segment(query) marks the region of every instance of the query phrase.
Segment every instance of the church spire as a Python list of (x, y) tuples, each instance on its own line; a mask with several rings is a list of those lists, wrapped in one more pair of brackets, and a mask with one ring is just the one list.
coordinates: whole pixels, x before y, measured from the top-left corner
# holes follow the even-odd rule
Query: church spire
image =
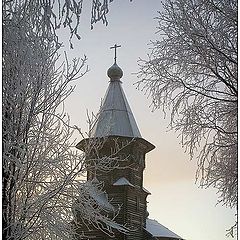
[[(110, 79), (109, 85), (104, 98), (103, 103), (97, 116), (96, 120), (90, 133), (90, 138), (103, 138), (107, 137), (128, 138), (137, 140), (145, 150), (143, 151), (146, 153), (150, 151), (156, 147), (150, 143), (143, 138), (142, 137), (126, 97), (124, 93), (120, 79), (123, 75), (122, 69), (115, 63), (108, 69), (107, 74)], [(82, 140), (77, 146), (78, 149), (84, 150), (84, 145), (86, 141)], [(118, 46), (115, 44), (112, 48), (116, 49)], [(116, 54), (114, 59), (116, 62)]]
[(122, 88), (120, 79), (123, 75), (123, 71), (116, 63), (116, 50), (119, 46), (116, 44), (110, 48), (115, 50), (114, 64), (108, 69), (107, 74), (110, 79), (109, 87), (108, 88), (103, 101), (103, 104), (100, 110), (92, 132), (91, 137), (121, 136), (126, 137), (136, 138), (141, 138), (141, 135), (134, 117), (129, 105), (126, 97)]

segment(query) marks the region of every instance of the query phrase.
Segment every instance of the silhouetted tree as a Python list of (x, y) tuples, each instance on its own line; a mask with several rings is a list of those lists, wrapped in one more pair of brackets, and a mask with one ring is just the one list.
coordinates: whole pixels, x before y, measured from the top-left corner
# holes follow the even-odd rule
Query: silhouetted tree
[[(3, 92), (2, 103), (3, 143), (2, 178), (2, 208), (3, 240), (30, 239), (69, 239), (69, 236), (74, 234), (70, 224), (74, 219), (73, 203), (78, 202), (77, 210), (80, 215), (108, 234), (112, 234), (112, 228), (102, 222), (114, 222), (114, 214), (108, 217), (102, 215), (102, 207), (92, 200), (83, 184), (83, 177), (86, 172), (85, 156), (77, 152), (71, 139), (73, 130), (78, 130), (78, 128), (69, 126), (69, 119), (63, 107), (63, 102), (74, 89), (69, 84), (83, 76), (88, 70), (85, 56), (81, 59), (74, 59), (70, 64), (67, 60), (57, 69), (59, 43), (57, 29), (62, 26), (70, 30), (69, 40), (74, 36), (80, 37), (77, 32), (80, 22), (80, 17), (83, 1), (67, 0), (62, 1), (18, 0), (3, 0), (3, 45), (2, 52), (3, 75), (2, 86)], [(98, 1), (94, 0), (92, 10), (92, 23), (101, 20), (105, 23), (108, 10), (107, 0), (102, 4)], [(108, 159), (104, 157), (104, 161), (98, 160), (95, 167), (108, 171), (110, 165)], [(93, 141), (88, 149), (98, 149), (100, 143)], [(101, 183), (87, 183), (101, 192)], [(113, 226), (118, 226), (115, 222)], [(121, 228), (124, 232), (126, 228)], [(117, 167), (117, 163), (113, 166)]]
[(151, 42), (151, 52), (148, 59), (139, 61), (140, 66), (138, 87), (148, 92), (152, 99), (152, 105), (154, 109), (171, 109), (170, 126), (181, 133), (182, 143), (192, 158), (196, 154), (198, 162), (198, 169), (195, 177), (200, 180), (200, 185), (206, 187), (212, 186), (218, 189), (219, 201), (230, 207), (237, 207), (237, 183), (238, 179), (237, 168), (237, 102), (238, 98), (237, 71), (237, 1), (231, 0), (216, 1), (212, 0), (166, 0), (163, 4), (163, 11), (157, 16), (158, 26), (158, 33), (162, 39)]

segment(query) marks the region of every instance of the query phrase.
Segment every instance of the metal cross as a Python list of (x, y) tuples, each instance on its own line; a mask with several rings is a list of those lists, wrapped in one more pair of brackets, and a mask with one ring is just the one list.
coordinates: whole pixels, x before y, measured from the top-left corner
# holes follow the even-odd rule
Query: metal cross
[(112, 48), (111, 46), (110, 49), (113, 49), (114, 47), (115, 51), (115, 55), (114, 60), (116, 65), (116, 58), (117, 60), (116, 54), (116, 50), (119, 46), (120, 47), (122, 46), (120, 45), (115, 44)]

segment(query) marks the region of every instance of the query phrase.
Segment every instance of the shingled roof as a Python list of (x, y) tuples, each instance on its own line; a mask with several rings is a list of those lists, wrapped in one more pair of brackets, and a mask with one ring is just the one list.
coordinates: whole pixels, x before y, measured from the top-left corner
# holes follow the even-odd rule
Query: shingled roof
[(125, 137), (142, 138), (136, 122), (125, 95), (123, 89), (121, 85), (122, 83), (120, 80), (123, 74), (121, 69), (116, 63), (108, 69), (108, 75), (110, 78), (110, 82), (106, 93), (103, 102), (102, 106), (97, 116), (97, 118), (90, 136), (94, 137), (122, 136)]

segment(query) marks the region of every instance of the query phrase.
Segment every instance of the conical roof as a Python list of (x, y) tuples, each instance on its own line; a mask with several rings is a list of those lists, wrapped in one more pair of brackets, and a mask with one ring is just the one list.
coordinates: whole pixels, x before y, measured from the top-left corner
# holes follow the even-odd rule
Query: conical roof
[(119, 136), (141, 138), (141, 135), (136, 122), (125, 95), (123, 89), (121, 85), (123, 83), (119, 80), (122, 77), (123, 73), (120, 67), (115, 63), (109, 68), (107, 73), (110, 79), (110, 82), (104, 98), (102, 106), (98, 114), (97, 119), (94, 125), (93, 129), (91, 133), (91, 137), (96, 137)]

